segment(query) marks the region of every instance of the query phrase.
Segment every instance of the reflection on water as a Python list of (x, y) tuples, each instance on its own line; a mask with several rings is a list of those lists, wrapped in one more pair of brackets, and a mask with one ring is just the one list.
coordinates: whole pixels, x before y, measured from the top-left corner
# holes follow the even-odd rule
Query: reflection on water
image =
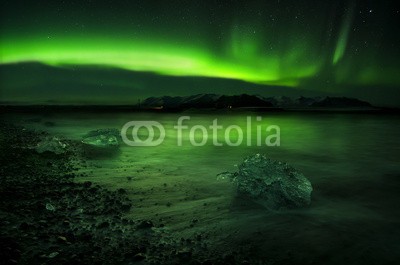
[[(329, 114), (312, 115), (308, 114), (263, 114), (261, 123), (256, 120), (257, 115), (251, 113), (241, 114), (186, 114), (192, 118), (183, 122), (189, 128), (183, 129), (182, 146), (178, 146), (177, 131), (174, 127), (181, 114), (130, 113), (128, 114), (88, 114), (56, 116), (43, 118), (40, 122), (31, 122), (31, 125), (69, 138), (79, 139), (88, 131), (99, 128), (121, 128), (127, 122), (133, 120), (154, 120), (160, 122), (165, 127), (166, 137), (163, 143), (156, 147), (136, 147), (122, 146), (123, 154), (132, 155), (140, 153), (142, 158), (146, 157), (146, 163), (157, 163), (171, 161), (189, 166), (198, 161), (210, 167), (216, 166), (220, 169), (241, 161), (244, 156), (258, 152), (265, 153), (276, 159), (287, 161), (306, 171), (310, 170), (309, 175), (313, 176), (316, 169), (324, 170), (324, 174), (316, 177), (315, 181), (334, 178), (341, 181), (352, 181), (359, 177), (364, 180), (377, 174), (397, 172), (400, 149), (397, 141), (400, 130), (400, 123), (397, 117), (386, 117), (369, 115)], [(189, 134), (190, 128), (196, 125), (202, 125), (207, 128), (211, 125), (214, 119), (218, 119), (218, 124), (222, 126), (217, 136), (219, 142), (223, 146), (213, 146), (212, 131), (208, 129), (208, 140), (204, 146), (193, 147), (189, 140)], [(264, 131), (268, 125), (279, 125), (281, 135), (281, 143), (279, 147), (257, 146), (257, 126), (261, 126), (263, 139), (269, 134)], [(231, 147), (226, 144), (224, 130), (230, 125), (237, 125), (243, 128), (244, 139), (240, 147)], [(247, 146), (247, 116), (252, 117), (251, 146)], [(237, 139), (234, 130), (230, 135), (233, 142)], [(55, 126), (45, 126), (48, 122), (53, 122)], [(146, 130), (140, 130), (140, 134), (146, 134)], [(27, 124), (33, 119), (25, 118)]]
[[(381, 263), (393, 261), (399, 258), (400, 248), (400, 193), (400, 147), (398, 143), (400, 124), (397, 116), (362, 115), (352, 114), (299, 114), (281, 113), (265, 114), (243, 113), (190, 113), (190, 119), (183, 122), (189, 128), (182, 131), (182, 146), (177, 146), (178, 136), (174, 127), (181, 114), (137, 113), (125, 114), (88, 114), (83, 113), (42, 117), (14, 116), (14, 120), (24, 121), (25, 125), (44, 130), (73, 139), (79, 139), (88, 131), (100, 128), (121, 128), (127, 122), (133, 120), (152, 120), (160, 122), (166, 129), (165, 141), (157, 147), (133, 147), (122, 145), (120, 154), (112, 159), (91, 162), (93, 166), (89, 171), (92, 179), (115, 188), (124, 187), (132, 190), (132, 197), (139, 206), (132, 215), (132, 219), (141, 216), (163, 218), (170, 229), (182, 233), (192, 233), (193, 229), (207, 233), (215, 239), (215, 243), (230, 247), (239, 245), (246, 246), (246, 242), (251, 242), (253, 254), (281, 256), (281, 261), (289, 254), (301, 261), (332, 263)], [(216, 182), (216, 175), (223, 171), (233, 171), (243, 158), (254, 153), (264, 153), (274, 159), (288, 162), (307, 176), (313, 184), (314, 189), (312, 206), (308, 209), (276, 213), (267, 212), (258, 206), (235, 197), (234, 187), (229, 183)], [(194, 147), (190, 144), (189, 135), (190, 128), (196, 125), (209, 126), (218, 118), (218, 124), (226, 128), (230, 125), (237, 125), (244, 129), (242, 146), (234, 147), (226, 145), (214, 146), (211, 129), (205, 146)], [(265, 138), (265, 127), (277, 124), (280, 128), (280, 146), (256, 146), (257, 126), (261, 126)], [(252, 145), (247, 147), (247, 116), (251, 116), (253, 120), (251, 133)], [(194, 216), (200, 220), (198, 227), (189, 228), (187, 224)], [(225, 134), (223, 130), (216, 135), (218, 142), (224, 142)], [(237, 141), (239, 135), (232, 133), (231, 138)], [(125, 181), (128, 175), (133, 177), (133, 181)], [(146, 137), (146, 131), (141, 130), (142, 137)], [(201, 141), (201, 135), (196, 135), (196, 140)], [(263, 120), (257, 121), (256, 116), (260, 116)], [(166, 202), (172, 203), (166, 208)]]

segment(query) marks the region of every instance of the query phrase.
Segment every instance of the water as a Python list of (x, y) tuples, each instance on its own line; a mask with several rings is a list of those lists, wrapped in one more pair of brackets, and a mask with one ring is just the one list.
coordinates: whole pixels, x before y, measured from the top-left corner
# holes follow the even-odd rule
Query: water
[[(101, 128), (120, 128), (127, 122), (133, 120), (156, 120), (165, 126), (166, 134), (164, 142), (157, 147), (134, 147), (122, 145), (120, 154), (115, 157), (106, 159), (88, 159), (89, 167), (81, 170), (89, 174), (81, 180), (89, 179), (114, 189), (122, 187), (127, 189), (136, 206), (128, 216), (134, 219), (146, 218), (164, 223), (172, 236), (181, 237), (188, 234), (201, 233), (208, 236), (215, 248), (230, 249), (240, 246), (255, 255), (261, 255), (276, 261), (294, 260), (309, 263), (335, 264), (378, 263), (392, 262), (399, 258), (400, 248), (400, 193), (400, 147), (398, 143), (400, 124), (398, 116), (325, 113), (278, 113), (266, 114), (244, 113), (184, 113), (191, 117), (183, 123), (189, 127), (183, 131), (182, 146), (177, 146), (177, 131), (173, 128), (181, 114), (140, 113), (96, 114), (12, 115), (8, 117), (29, 127), (48, 131), (53, 134), (79, 140), (89, 130)], [(274, 159), (288, 162), (310, 179), (314, 189), (311, 208), (306, 209), (272, 213), (253, 203), (236, 198), (234, 186), (228, 182), (216, 181), (216, 174), (225, 171), (234, 171), (243, 158), (254, 153), (264, 153)], [(223, 146), (213, 146), (212, 131), (208, 130), (209, 138), (204, 146), (192, 147), (189, 138), (190, 128), (196, 125), (210, 126), (215, 118), (225, 129), (230, 125), (237, 125), (243, 128), (243, 143), (235, 148), (226, 144), (223, 129), (216, 136)], [(267, 134), (264, 129), (271, 125), (278, 125), (280, 129), (280, 146), (257, 146), (257, 127), (261, 128), (263, 140)], [(246, 122), (249, 115), (252, 119), (251, 146), (247, 146)], [(231, 141), (238, 141), (238, 134), (231, 133)], [(139, 134), (146, 138), (146, 131), (140, 129)], [(55, 126), (46, 126), (45, 122), (53, 122)], [(202, 136), (197, 134), (196, 141), (201, 142)], [(199, 220), (195, 225), (190, 225), (193, 219)], [(132, 176), (132, 181), (127, 181), (127, 176)], [(261, 121), (257, 121), (256, 116), (261, 116)]]

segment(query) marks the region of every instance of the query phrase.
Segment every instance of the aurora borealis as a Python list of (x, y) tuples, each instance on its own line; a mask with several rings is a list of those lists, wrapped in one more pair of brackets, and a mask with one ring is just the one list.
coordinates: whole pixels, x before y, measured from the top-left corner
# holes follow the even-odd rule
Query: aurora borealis
[[(389, 1), (295, 1), (276, 0), (272, 1), (50, 1), (2, 1), (0, 64), (2, 68), (30, 63), (38, 63), (59, 68), (70, 68), (93, 67), (100, 72), (109, 69), (121, 69), (134, 73), (147, 72), (162, 76), (211, 78), (243, 81), (249, 84), (261, 85), (262, 93), (267, 93), (269, 86), (287, 87), (300, 90), (333, 91), (362, 93), (376, 86), (393, 91), (400, 83), (398, 59), (399, 55), (399, 38), (395, 31), (400, 18), (399, 10)], [(19, 89), (14, 79), (3, 76), (2, 84), (5, 96), (11, 90)], [(168, 88), (163, 88), (161, 84), (156, 93), (168, 92)], [(50, 75), (47, 84), (57, 85)], [(106, 81), (99, 77), (97, 85), (102, 85)], [(124, 84), (134, 89), (139, 84)], [(219, 93), (229, 92), (229, 88), (222, 88)], [(116, 90), (115, 82), (110, 82)]]
[[(293, 86), (298, 85), (301, 79), (312, 76), (317, 73), (321, 63), (317, 62), (302, 64), (300, 58), (305, 56), (301, 47), (292, 50), (281, 57), (273, 54), (260, 58), (256, 54), (252, 54), (252, 47), (246, 46), (245, 41), (232, 42), (232, 56), (225, 58), (220, 58), (201, 47), (177, 47), (166, 42), (153, 41), (149, 43), (129, 40), (109, 40), (98, 37), (94, 37), (88, 40), (78, 38), (73, 40), (63, 39), (46, 41), (34, 40), (30, 42), (20, 42), (22, 47), (18, 45), (10, 45), (10, 49), (5, 51), (3, 57), (4, 63), (39, 62), (51, 65), (93, 65), (105, 67), (112, 67), (136, 71), (147, 71), (165, 75), (184, 76), (194, 76), (215, 77), (237, 79), (249, 82)], [(234, 47), (238, 45), (244, 45), (244, 50)], [(59, 47), (64, 47), (61, 51)]]

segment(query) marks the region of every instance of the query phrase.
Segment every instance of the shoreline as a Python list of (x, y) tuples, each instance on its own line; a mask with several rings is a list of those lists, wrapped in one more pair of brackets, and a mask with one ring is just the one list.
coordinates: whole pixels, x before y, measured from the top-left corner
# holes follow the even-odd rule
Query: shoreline
[[(201, 264), (212, 260), (212, 264), (224, 264), (226, 257), (219, 257), (216, 251), (208, 251), (204, 249), (205, 244), (200, 238), (190, 237), (177, 241), (164, 233), (162, 224), (157, 225), (151, 220), (140, 220), (134, 221), (124, 216), (132, 209), (133, 215), (135, 208), (123, 188), (113, 191), (89, 181), (80, 182), (74, 181), (80, 172), (74, 165), (79, 159), (79, 147), (72, 141), (64, 140), (69, 146), (69, 150), (64, 154), (56, 155), (47, 153), (39, 154), (30, 147), (48, 134), (41, 132), (36, 132), (2, 122), (0, 139), (3, 150), (0, 156), (1, 165), (0, 194), (2, 199), (0, 205), (0, 245), (5, 251), (0, 253), (0, 260), (10, 264), (69, 264), (73, 262), (80, 264), (185, 264)], [(245, 260), (240, 256), (235, 256), (236, 260)], [(225, 255), (232, 260), (232, 254)]]
[(382, 107), (367, 107), (363, 108), (345, 107), (325, 108), (327, 107), (299, 108), (264, 107), (250, 107), (228, 108), (146, 108), (139, 108), (135, 106), (125, 105), (16, 105), (0, 104), (0, 114), (15, 113), (41, 113), (45, 112), (60, 113), (72, 113), (76, 112), (93, 113), (157, 113), (161, 114), (166, 113), (213, 113), (224, 114), (245, 113), (247, 112), (256, 113), (293, 114), (291, 113), (312, 114), (355, 114), (388, 115), (400, 115), (400, 108)]

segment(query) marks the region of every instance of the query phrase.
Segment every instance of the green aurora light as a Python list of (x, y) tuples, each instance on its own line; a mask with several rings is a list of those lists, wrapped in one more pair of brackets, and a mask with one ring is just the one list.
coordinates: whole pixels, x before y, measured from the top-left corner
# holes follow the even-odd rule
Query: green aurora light
[[(256, 84), (305, 88), (311, 84), (313, 89), (324, 91), (338, 89), (343, 86), (366, 86), (375, 85), (400, 86), (398, 59), (398, 40), (387, 26), (398, 20), (397, 16), (389, 16), (391, 5), (374, 5), (365, 8), (362, 3), (347, 0), (342, 2), (333, 1), (329, 2), (313, 1), (306, 4), (298, 2), (270, 2), (256, 1), (252, 3), (233, 2), (229, 5), (209, 5), (205, 3), (188, 3), (181, 7), (179, 3), (155, 3), (135, 1), (119, 5), (98, 7), (95, 3), (80, 2), (81, 10), (71, 3), (60, 4), (56, 10), (52, 5), (34, 6), (23, 10), (16, 4), (4, 5), (0, 44), (0, 66), (28, 63), (41, 63), (52, 66), (94, 66), (100, 68), (113, 68), (139, 72), (149, 72), (165, 76), (186, 77), (205, 77), (238, 80)], [(15, 15), (23, 11), (18, 20)]]
[(191, 45), (183, 46), (166, 41), (153, 40), (147, 41), (140, 40), (112, 39), (97, 37), (48, 38), (42, 37), (16, 41), (2, 42), (2, 54), (0, 64), (6, 64), (28, 62), (39, 62), (54, 66), (73, 65), (91, 65), (107, 67), (114, 67), (128, 70), (153, 72), (164, 75), (183, 76), (199, 76), (235, 79), (262, 84), (273, 84), (285, 86), (297, 86), (302, 79), (311, 77), (317, 73), (322, 65), (321, 61), (309, 60), (309, 52), (305, 44), (295, 43), (284, 54), (279, 51), (266, 53), (256, 50), (257, 41), (233, 33), (233, 39), (230, 44), (231, 48), (229, 56), (219, 56), (205, 47)]
[(345, 53), (351, 28), (352, 21), (353, 19), (354, 10), (354, 6), (351, 6), (347, 11), (345, 15), (345, 17), (342, 24), (339, 36), (334, 54), (333, 61), (334, 64), (337, 64), (343, 57)]

